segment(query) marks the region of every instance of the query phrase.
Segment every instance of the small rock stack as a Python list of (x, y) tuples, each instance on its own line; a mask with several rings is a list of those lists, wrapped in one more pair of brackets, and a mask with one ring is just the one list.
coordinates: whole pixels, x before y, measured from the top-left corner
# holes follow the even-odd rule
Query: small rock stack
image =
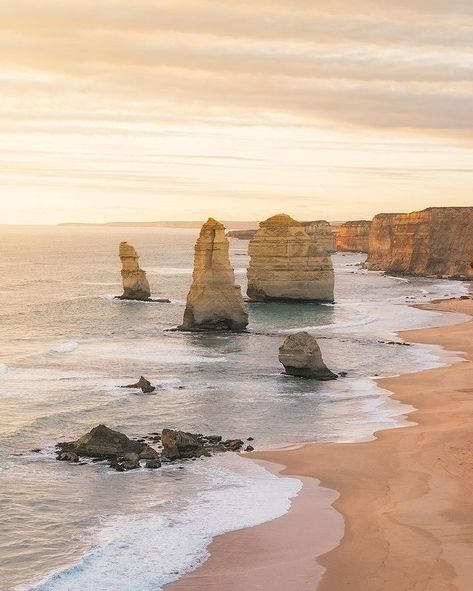
[(338, 376), (328, 369), (323, 361), (321, 351), (315, 338), (307, 332), (299, 332), (288, 336), (279, 350), (279, 360), (284, 366), (287, 374), (299, 377), (312, 378), (323, 381), (337, 379)]
[(121, 242), (119, 248), (119, 255), (121, 260), (122, 266), (121, 274), (122, 278), (124, 293), (118, 299), (146, 301), (149, 300), (151, 295), (149, 283), (146, 276), (146, 272), (139, 267), (139, 256), (134, 247), (126, 242)]

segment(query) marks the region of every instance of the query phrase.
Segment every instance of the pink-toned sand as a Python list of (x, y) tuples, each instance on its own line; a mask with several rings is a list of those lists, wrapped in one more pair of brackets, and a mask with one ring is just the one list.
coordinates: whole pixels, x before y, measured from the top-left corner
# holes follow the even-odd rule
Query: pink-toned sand
[[(437, 344), (447, 349), (465, 352), (465, 360), (452, 366), (381, 380), (382, 386), (393, 392), (393, 397), (419, 409), (410, 416), (418, 425), (379, 432), (375, 441), (355, 444), (310, 444), (294, 450), (254, 453), (252, 457), (286, 466), (282, 473), (304, 478), (304, 488), (287, 515), (263, 525), (219, 536), (210, 546), (210, 557), (201, 567), (178, 582), (166, 587), (166, 591), (316, 591), (473, 591), (473, 321), (455, 326), (406, 332), (402, 336), (410, 342)], [(430, 305), (435, 309), (473, 314), (473, 300), (450, 300)], [(333, 505), (345, 520), (345, 532), (340, 544), (334, 547), (340, 534), (340, 524), (327, 504), (333, 499), (312, 479), (319, 479), (322, 485), (341, 494)], [(318, 558), (328, 547), (334, 549)], [(321, 565), (326, 571), (321, 580)]]

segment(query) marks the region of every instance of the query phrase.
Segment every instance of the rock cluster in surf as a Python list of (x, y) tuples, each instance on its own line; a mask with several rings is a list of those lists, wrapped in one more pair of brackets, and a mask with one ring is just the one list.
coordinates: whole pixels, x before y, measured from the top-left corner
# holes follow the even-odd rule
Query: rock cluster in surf
[(126, 242), (121, 242), (119, 248), (119, 255), (122, 265), (121, 273), (124, 293), (117, 299), (148, 301), (151, 295), (149, 283), (146, 276), (146, 272), (139, 267), (139, 256), (135, 248)]
[(193, 281), (188, 294), (183, 321), (179, 329), (185, 331), (213, 330), (222, 331), (240, 331), (245, 330), (248, 320), (240, 287), (235, 284), (234, 271), (230, 263), (229, 254), (229, 244), (224, 225), (210, 217), (202, 227), (195, 248)]
[[(59, 443), (56, 447), (57, 453), (57, 460), (78, 464), (83, 457), (97, 461), (108, 461), (110, 467), (121, 472), (136, 469), (143, 467), (153, 469), (161, 467), (161, 463), (203, 457), (208, 457), (215, 453), (232, 452), (240, 451), (244, 445), (242, 439), (223, 440), (222, 436), (207, 436), (200, 434), (195, 434), (177, 430), (165, 429), (160, 434), (156, 432), (140, 439), (131, 439), (124, 434), (101, 424), (94, 428), (76, 441)], [(247, 446), (245, 451), (253, 451), (252, 446)], [(159, 451), (150, 445), (150, 442), (159, 447)]]
[(307, 332), (300, 332), (291, 335), (286, 338), (279, 350), (279, 362), (284, 365), (286, 373), (293, 376), (308, 378), (312, 378), (323, 381), (337, 379), (337, 375), (328, 369), (323, 360), (319, 346), (315, 338)]
[(321, 248), (316, 238), (306, 232), (303, 224), (284, 214), (278, 214), (260, 223), (259, 228), (249, 245), (250, 264), (248, 270), (248, 297), (255, 301), (283, 300), (332, 302), (334, 298), (334, 273), (331, 259), (327, 252)]

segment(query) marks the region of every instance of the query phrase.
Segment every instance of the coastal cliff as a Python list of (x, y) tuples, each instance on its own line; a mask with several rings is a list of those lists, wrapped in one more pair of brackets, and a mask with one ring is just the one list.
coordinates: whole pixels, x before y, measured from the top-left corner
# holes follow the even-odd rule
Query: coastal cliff
[(146, 276), (146, 272), (139, 267), (139, 257), (138, 253), (134, 247), (126, 242), (121, 242), (119, 248), (119, 255), (122, 265), (121, 273), (124, 293), (117, 298), (122, 299), (146, 301), (149, 300), (151, 295), (149, 283)]
[(369, 236), (371, 221), (365, 220), (358, 220), (356, 221), (349, 221), (341, 225), (339, 228), (336, 240), (336, 250), (339, 252), (355, 252), (368, 253), (369, 245)]
[(473, 207), (439, 207), (406, 214), (379, 214), (374, 217), (371, 226), (369, 240), (369, 254), (366, 264), (367, 268), (373, 270), (383, 270), (389, 273), (423, 276), (430, 275), (470, 280), (473, 279)]
[(202, 228), (195, 246), (193, 281), (188, 296), (182, 325), (178, 328), (183, 331), (214, 330), (243, 331), (248, 323), (248, 316), (245, 309), (240, 287), (235, 285), (234, 271), (229, 261), (229, 244), (228, 239), (225, 235), (225, 226), (212, 218), (209, 218)]
[(320, 247), (329, 253), (336, 252), (336, 236), (330, 223), (325, 220), (318, 220), (312, 221), (301, 222), (305, 230), (308, 234), (316, 239)]
[(284, 214), (280, 214), (260, 223), (260, 227), (255, 236), (249, 243), (250, 264), (248, 270), (248, 297), (254, 301), (288, 300), (333, 302), (334, 296), (334, 273), (331, 258), (318, 244), (316, 240), (305, 231), (303, 224)]

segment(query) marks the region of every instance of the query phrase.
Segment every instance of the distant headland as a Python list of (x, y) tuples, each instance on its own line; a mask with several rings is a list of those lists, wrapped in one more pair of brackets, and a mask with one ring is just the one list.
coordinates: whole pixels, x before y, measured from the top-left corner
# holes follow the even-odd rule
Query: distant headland
[[(116, 221), (118, 222), (94, 223), (70, 222), (57, 224), (60, 226), (86, 226), (109, 227), (149, 227), (172, 228), (181, 228), (200, 229), (202, 225), (202, 221), (161, 221), (139, 222)], [(258, 229), (258, 221), (223, 221), (224, 225), (228, 228), (249, 229)]]

